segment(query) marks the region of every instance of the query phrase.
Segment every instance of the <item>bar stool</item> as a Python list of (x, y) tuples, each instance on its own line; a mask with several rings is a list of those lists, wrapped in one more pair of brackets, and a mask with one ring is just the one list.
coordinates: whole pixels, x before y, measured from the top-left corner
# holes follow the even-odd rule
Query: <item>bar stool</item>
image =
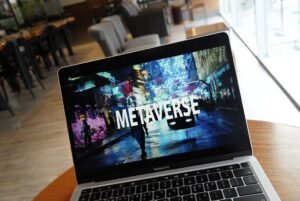
[(58, 53), (64, 62), (64, 64), (68, 65), (68, 63), (66, 59), (66, 57), (63, 51), (62, 42), (61, 33), (60, 35), (59, 28), (58, 30), (55, 26), (49, 25), (51, 26), (47, 26), (44, 31), (47, 35), (48, 37), (48, 41), (51, 48), (51, 52), (53, 57), (54, 57), (55, 61), (55, 63), (58, 67), (62, 66), (60, 63), (57, 59), (56, 52), (58, 52)]
[(0, 71), (0, 110), (8, 110), (12, 116), (15, 116), (14, 111), (12, 109), (9, 104), (8, 96), (4, 85), (4, 79), (2, 75), (1, 74), (1, 69)]

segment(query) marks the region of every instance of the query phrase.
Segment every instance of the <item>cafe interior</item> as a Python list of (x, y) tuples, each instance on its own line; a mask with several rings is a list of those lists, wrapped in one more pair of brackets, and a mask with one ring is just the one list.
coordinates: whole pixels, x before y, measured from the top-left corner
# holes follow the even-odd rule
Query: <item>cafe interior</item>
[[(61, 67), (145, 49), (218, 32), (227, 32), (231, 40), (241, 92), (247, 119), (265, 121), (300, 127), (299, 98), (299, 80), (292, 76), (299, 74), (299, 69), (288, 69), (289, 73), (283, 73), (282, 68), (277, 68), (279, 49), (286, 48), (295, 58), (288, 61), (288, 66), (293, 66), (299, 57), (297, 37), (288, 33), (291, 26), (287, 24), (296, 17), (291, 14), (297, 7), (278, 0), (268, 2), (264, 5), (253, 0), (226, 1), (221, 0), (0, 0), (0, 171), (0, 178), (2, 185), (0, 189), (0, 200), (6, 201), (17, 200), (32, 200), (50, 183), (73, 165), (68, 136), (57, 77), (57, 72)], [(275, 25), (261, 31), (258, 20), (260, 7), (271, 8), (273, 15), (261, 20)], [(273, 41), (279, 41), (275, 46)], [(276, 19), (277, 23), (272, 22)]]

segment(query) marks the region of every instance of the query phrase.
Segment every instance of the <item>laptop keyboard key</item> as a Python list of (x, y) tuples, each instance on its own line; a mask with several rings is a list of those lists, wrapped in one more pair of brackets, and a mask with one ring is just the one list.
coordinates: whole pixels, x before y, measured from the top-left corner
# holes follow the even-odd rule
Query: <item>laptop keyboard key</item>
[(135, 193), (135, 188), (136, 187), (133, 186), (125, 188), (125, 190), (124, 194), (127, 195), (131, 195)]
[(170, 201), (182, 201), (182, 198), (180, 197), (174, 197), (170, 198)]
[(119, 197), (123, 195), (124, 191), (124, 189), (117, 189), (113, 191), (113, 197)]
[(140, 194), (134, 194), (136, 195), (132, 195), (129, 197), (129, 201), (140, 201), (140, 197), (141, 199)]
[(223, 192), (225, 198), (230, 198), (237, 197), (237, 193), (235, 189), (233, 188), (227, 188), (229, 189), (224, 189)]
[(232, 178), (234, 179), (230, 179), (230, 184), (231, 182), (232, 187), (243, 186), (243, 182), (241, 178)]
[(89, 194), (85, 194), (80, 196), (78, 201), (88, 201), (89, 199), (90, 194), (89, 196)]
[(166, 198), (164, 199), (156, 200), (159, 201), (170, 201)]
[(217, 185), (219, 189), (230, 188), (230, 184), (228, 180), (220, 180), (222, 181), (217, 181)]
[(237, 188), (238, 194), (241, 196), (249, 195), (254, 194), (262, 193), (262, 189), (261, 188), (258, 184), (253, 184), (255, 185), (252, 185), (240, 187)]
[(202, 184), (195, 184), (197, 185), (192, 185), (192, 192), (195, 193), (199, 193), (204, 191), (204, 188)]
[(101, 191), (101, 187), (96, 187), (92, 189), (92, 193), (102, 192)]
[(189, 186), (183, 186), (185, 187), (180, 187), (179, 190), (179, 195), (184, 195), (191, 194), (191, 190)]
[(254, 178), (256, 177), (252, 175), (250, 176), (243, 177), (244, 182), (246, 185), (257, 184), (258, 183), (256, 178)]
[(252, 195), (244, 197), (234, 198), (233, 201), (267, 201), (267, 199), (265, 195), (263, 194), (258, 194), (256, 195)]
[(221, 179), (220, 174), (218, 173), (212, 173), (208, 175), (209, 181), (216, 181)]
[(155, 200), (165, 198), (166, 197), (165, 193), (166, 195), (165, 190), (157, 190), (159, 191), (155, 191), (154, 194), (154, 198)]
[(241, 163), (242, 168), (246, 168), (249, 167), (249, 163), (247, 162), (243, 162), (245, 163)]
[(87, 194), (91, 193), (92, 189), (83, 189), (81, 192), (82, 196), (83, 194)]
[(195, 195), (185, 195), (187, 196), (183, 196), (183, 201), (197, 201), (195, 199)]
[(147, 191), (147, 185), (140, 185), (136, 187), (136, 193), (142, 193)]
[(100, 199), (100, 193), (92, 193), (89, 200), (91, 201), (95, 201)]
[(178, 192), (177, 188), (171, 188), (173, 189), (168, 189), (167, 192), (167, 197), (171, 197), (178, 196)]
[(172, 180), (172, 186), (175, 187), (179, 187), (183, 186), (183, 181), (180, 177), (179, 179)]
[(208, 182), (210, 183), (205, 183), (204, 186), (206, 191), (210, 191), (217, 190), (217, 187), (215, 182)]
[(171, 187), (171, 182), (169, 181), (163, 181), (161, 182), (160, 183), (160, 189), (166, 189)]
[(222, 170), (228, 170), (239, 169), (240, 167), (240, 165), (238, 164), (232, 164), (234, 165), (230, 165), (221, 167)]
[(117, 201), (128, 201), (128, 196), (124, 196), (122, 197), (118, 197)]
[(159, 189), (159, 184), (157, 183), (152, 183), (148, 185), (148, 190), (151, 191), (155, 191)]
[(233, 178), (233, 175), (232, 171), (223, 171), (225, 172), (221, 172), (221, 175), (222, 179), (228, 179)]
[(104, 191), (101, 196), (101, 199), (106, 199), (111, 197), (112, 195), (112, 191)]
[(199, 193), (196, 195), (197, 199), (197, 201), (210, 201), (208, 193), (204, 192), (206, 193)]
[(251, 169), (249, 168), (242, 168), (244, 169), (239, 169), (233, 170), (235, 176), (237, 177), (241, 177), (251, 175), (253, 174)]
[(207, 175), (200, 175), (196, 177), (197, 183), (203, 183), (208, 182), (208, 178)]
[(142, 196), (141, 201), (149, 201), (153, 199), (153, 193), (151, 192), (145, 192), (147, 193), (143, 193)]
[(187, 177), (185, 178), (184, 179), (184, 184), (187, 185), (192, 185), (196, 183), (195, 177)]
[(210, 196), (211, 200), (218, 200), (223, 199), (223, 195), (221, 191), (219, 190), (215, 191), (211, 191), (210, 193)]

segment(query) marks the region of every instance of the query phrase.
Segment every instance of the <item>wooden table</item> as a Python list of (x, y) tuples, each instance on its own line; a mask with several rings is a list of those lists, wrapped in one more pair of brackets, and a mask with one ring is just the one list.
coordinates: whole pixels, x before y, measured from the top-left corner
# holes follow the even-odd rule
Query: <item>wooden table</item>
[(43, 21), (37, 24), (36, 24), (32, 27), (27, 29), (31, 36), (40, 36), (43, 32), (44, 28), (51, 25), (57, 27), (55, 28), (59, 28), (71, 23), (75, 21), (75, 18), (72, 16), (69, 17), (57, 20), (50, 22), (43, 22)]
[[(56, 27), (56, 28), (60, 28), (65, 26), (75, 21), (75, 18), (71, 16), (69, 17), (53, 21), (52, 22), (42, 21), (29, 28), (23, 29), (20, 30), (16, 33), (11, 34), (4, 38), (1, 38), (0, 41), (0, 51), (4, 48), (7, 42), (7, 41), (14, 40), (15, 40), (22, 37), (26, 39), (26, 40), (30, 40), (31, 38), (40, 36), (42, 35), (45, 28), (46, 27), (52, 25)], [(71, 51), (73, 55), (73, 51), (71, 49)]]
[[(248, 124), (251, 135), (255, 157), (257, 157), (269, 178), (283, 201), (298, 201), (300, 197), (300, 128), (286, 125), (250, 120)], [(70, 168), (51, 183), (34, 198), (34, 201), (43, 201), (47, 200), (64, 201), (69, 200), (76, 183), (74, 168)]]
[(210, 24), (206, 25), (192, 27), (188, 29), (186, 29), (185, 34), (186, 34), (186, 38), (193, 38), (193, 37), (206, 35), (229, 30), (229, 29), (223, 22), (219, 22), (219, 23)]

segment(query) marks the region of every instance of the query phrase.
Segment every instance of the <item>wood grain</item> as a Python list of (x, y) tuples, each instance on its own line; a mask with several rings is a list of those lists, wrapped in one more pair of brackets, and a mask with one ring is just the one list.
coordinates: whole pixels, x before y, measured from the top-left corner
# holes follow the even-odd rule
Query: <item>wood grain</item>
[(300, 193), (299, 189), (300, 183), (300, 128), (281, 124), (274, 124), (265, 122), (253, 121), (249, 121), (249, 128), (253, 144), (254, 154), (258, 159), (272, 183), (274, 187), (277, 191), (282, 200), (287, 201), (297, 201), (300, 197)]

